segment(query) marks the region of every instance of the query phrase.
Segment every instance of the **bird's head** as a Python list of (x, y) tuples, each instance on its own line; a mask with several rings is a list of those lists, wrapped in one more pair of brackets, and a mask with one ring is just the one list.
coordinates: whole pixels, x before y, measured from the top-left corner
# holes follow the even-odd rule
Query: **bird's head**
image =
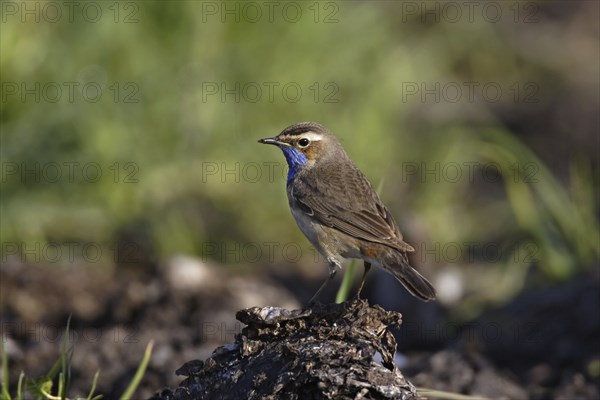
[(346, 155), (341, 146), (341, 145), (332, 133), (326, 127), (314, 122), (302, 122), (290, 126), (284, 129), (280, 134), (272, 138), (259, 139), (259, 143), (276, 145), (282, 150), (286, 158), (289, 168), (288, 177), (288, 181), (294, 177), (301, 169), (306, 168), (333, 157)]

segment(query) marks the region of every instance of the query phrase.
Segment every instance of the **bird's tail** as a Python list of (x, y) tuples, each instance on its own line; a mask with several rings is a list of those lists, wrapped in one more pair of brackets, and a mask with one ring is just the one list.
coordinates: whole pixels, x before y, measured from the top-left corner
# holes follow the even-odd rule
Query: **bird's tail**
[(412, 295), (424, 301), (432, 300), (436, 298), (436, 293), (435, 289), (431, 283), (411, 266), (405, 253), (394, 251), (390, 251), (386, 256), (383, 264), (387, 271), (391, 273)]

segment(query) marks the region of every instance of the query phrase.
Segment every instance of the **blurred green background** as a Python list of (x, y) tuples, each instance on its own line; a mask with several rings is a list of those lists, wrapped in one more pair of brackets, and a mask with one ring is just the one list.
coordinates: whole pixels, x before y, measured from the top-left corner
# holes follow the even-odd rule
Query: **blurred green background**
[(260, 137), (274, 136), (291, 123), (308, 120), (321, 122), (338, 135), (352, 159), (370, 179), (398, 221), (408, 242), (418, 248), (416, 262), (440, 289), (441, 301), (470, 318), (485, 304), (507, 301), (526, 287), (549, 286), (591, 269), (598, 258), (598, 2), (495, 2), (493, 7), (437, 2), (329, 2), (261, 3), (180, 1), (171, 3), (147, 2), (83, 2), (70, 8), (55, 2), (6, 2), (2, 3), (1, 52), (2, 98), (2, 175), (1, 228), (3, 263), (15, 256), (33, 264), (88, 263), (110, 268), (128, 263), (160, 262), (180, 252), (223, 264), (232, 270), (298, 268), (324, 278), (325, 269), (297, 228), (289, 212), (285, 192), (285, 163), (280, 151), (255, 143)]

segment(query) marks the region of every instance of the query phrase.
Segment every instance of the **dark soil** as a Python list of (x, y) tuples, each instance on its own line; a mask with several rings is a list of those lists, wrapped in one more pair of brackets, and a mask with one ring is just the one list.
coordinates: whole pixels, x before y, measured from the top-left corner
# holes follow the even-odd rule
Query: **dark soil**
[[(224, 269), (182, 257), (152, 270), (132, 268), (114, 271), (102, 271), (96, 268), (27, 266), (10, 260), (1, 265), (0, 297), (2, 338), (8, 355), (11, 393), (15, 391), (19, 372), (24, 371), (29, 377), (39, 377), (47, 372), (57, 359), (67, 319), (72, 315), (70, 339), (75, 348), (69, 397), (87, 396), (95, 371), (100, 370), (97, 392), (109, 399), (118, 398), (131, 379), (150, 340), (155, 340), (154, 352), (146, 374), (134, 398), (149, 398), (167, 387), (177, 388), (183, 379), (175, 371), (191, 379), (206, 368), (206, 364), (185, 362), (209, 359), (214, 350), (227, 343), (233, 343), (246, 325), (245, 335), (269, 351), (273, 358), (287, 356), (272, 339), (273, 331), (280, 329), (293, 336), (292, 325), (265, 326), (259, 335), (250, 314), (239, 314), (241, 321), (235, 319), (236, 312), (245, 308), (275, 306), (290, 309), (300, 308), (300, 304), (285, 288), (267, 276), (231, 276)], [(486, 312), (484, 317), (458, 327), (455, 335), (421, 345), (423, 333), (406, 327), (415, 316), (406, 311), (402, 327), (395, 331), (399, 349), (395, 361), (406, 378), (416, 386), (459, 393), (509, 399), (600, 399), (599, 371), (600, 367), (600, 286), (598, 278), (594, 276), (522, 296), (503, 308)], [(382, 361), (392, 380), (402, 376), (373, 340), (365, 355), (376, 349), (384, 356)], [(367, 362), (356, 353), (357, 343), (347, 342), (342, 355), (363, 366)], [(221, 361), (233, 356), (229, 346), (211, 358)], [(265, 369), (266, 382), (256, 382), (257, 387), (271, 387), (272, 381)], [(324, 324), (314, 329), (332, 329), (332, 325)], [(302, 363), (297, 362), (290, 367), (301, 368)]]

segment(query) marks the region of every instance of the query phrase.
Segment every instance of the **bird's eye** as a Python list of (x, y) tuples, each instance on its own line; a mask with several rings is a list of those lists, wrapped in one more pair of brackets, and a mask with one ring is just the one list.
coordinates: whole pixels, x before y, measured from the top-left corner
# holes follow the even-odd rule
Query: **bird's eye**
[(305, 138), (303, 138), (298, 141), (298, 145), (303, 148), (307, 147), (308, 146), (310, 142), (309, 139)]

